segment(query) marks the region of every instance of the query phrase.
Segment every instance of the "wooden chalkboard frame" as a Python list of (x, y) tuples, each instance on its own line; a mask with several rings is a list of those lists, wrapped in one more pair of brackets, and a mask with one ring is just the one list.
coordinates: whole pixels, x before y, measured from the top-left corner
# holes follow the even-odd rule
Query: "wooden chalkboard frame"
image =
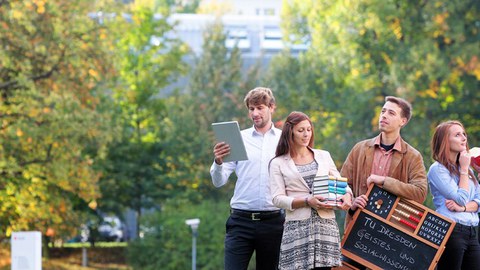
[[(401, 198), (377, 186), (372, 184), (366, 194), (369, 199), (367, 207), (356, 211), (351, 222), (349, 223), (342, 240), (342, 254), (347, 257), (373, 270), (389, 268), (404, 269), (434, 269), (444, 250), (447, 241), (455, 225), (454, 221), (414, 201)], [(385, 234), (385, 230), (389, 230), (391, 234)], [(399, 245), (395, 239), (401, 239)], [(395, 267), (391, 265), (395, 262)]]

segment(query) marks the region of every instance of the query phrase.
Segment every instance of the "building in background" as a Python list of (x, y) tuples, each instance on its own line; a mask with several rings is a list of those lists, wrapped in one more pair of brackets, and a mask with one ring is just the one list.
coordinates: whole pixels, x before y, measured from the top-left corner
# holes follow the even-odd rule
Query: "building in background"
[[(272, 58), (270, 57), (284, 49), (290, 49), (293, 55), (307, 48), (306, 44), (302, 47), (289, 46), (284, 40), (280, 26), (280, 17), (276, 16), (236, 15), (224, 15), (219, 18), (223, 25), (227, 38), (225, 44), (228, 49), (233, 49), (236, 45), (242, 52), (242, 58), (247, 61), (261, 57)], [(208, 31), (208, 29), (217, 19), (215, 15), (197, 14), (172, 14), (170, 18), (171, 22), (177, 22), (174, 35), (187, 44), (195, 55), (200, 56), (202, 48), (204, 31)]]
[[(225, 46), (229, 49), (237, 47), (240, 49), (243, 66), (242, 70), (246, 73), (254, 65), (260, 63), (265, 66), (269, 63), (273, 56), (287, 49), (294, 58), (300, 53), (306, 51), (309, 47), (310, 39), (307, 37), (296, 43), (288, 42), (280, 28), (281, 19), (280, 16), (250, 15), (237, 15), (227, 14), (218, 18), (214, 15), (204, 14), (187, 14), (181, 13), (171, 15), (170, 19), (172, 23), (176, 23), (175, 31), (171, 34), (184, 42), (190, 47), (192, 53), (183, 58), (193, 68), (195, 64), (195, 57), (200, 57), (202, 53), (202, 49), (204, 32), (218, 19), (222, 22), (226, 36)], [(188, 75), (177, 79), (179, 80), (162, 90), (163, 94), (167, 95), (175, 89), (185, 89), (188, 84)]]
[(282, 0), (203, 0), (201, 2), (201, 6), (210, 6), (221, 5), (225, 8), (227, 12), (226, 14), (233, 15), (258, 16), (280, 16), (282, 4)]

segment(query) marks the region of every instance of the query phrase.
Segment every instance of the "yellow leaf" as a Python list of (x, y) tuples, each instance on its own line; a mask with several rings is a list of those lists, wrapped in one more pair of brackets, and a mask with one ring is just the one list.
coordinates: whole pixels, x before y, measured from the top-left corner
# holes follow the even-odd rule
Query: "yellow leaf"
[(436, 23), (440, 25), (445, 23), (445, 21), (449, 16), (449, 14), (447, 13), (441, 13), (443, 14), (439, 14), (434, 17), (435, 24)]
[(39, 14), (43, 14), (45, 12), (45, 8), (42, 4), (42, 6), (38, 6), (37, 11)]
[(98, 74), (95, 70), (91, 69), (89, 69), (89, 71), (88, 71), (90, 76), (95, 77), (95, 79), (98, 75)]
[(23, 131), (22, 130), (18, 128), (16, 132), (16, 135), (19, 137), (23, 136)]
[(19, 12), (21, 11), (15, 10), (12, 12), (12, 17), (17, 20), (22, 18), (23, 13)]
[(67, 209), (66, 205), (64, 201), (60, 202), (59, 208), (60, 212), (65, 213)]
[(400, 20), (397, 18), (396, 17), (394, 21), (390, 26), (390, 27), (392, 30), (397, 39), (401, 39), (403, 35), (402, 34), (402, 29), (400, 24)]
[(461, 75), (459, 70), (452, 70), (452, 71), (449, 76), (448, 78), (448, 82), (452, 84), (456, 84), (458, 82), (459, 78)]
[(430, 89), (427, 89), (425, 92), (427, 95), (433, 98), (437, 98), (438, 95), (437, 94), (434, 90)]
[(365, 21), (364, 26), (367, 28), (373, 28), (374, 22), (372, 18), (373, 18), (373, 13), (372, 15), (371, 13), (367, 15), (367, 18), (369, 18)]
[(9, 195), (10, 196), (15, 194), (15, 190), (13, 188), (9, 187), (7, 187), (6, 190), (7, 195)]
[(92, 200), (88, 205), (91, 209), (95, 210), (97, 208), (97, 204), (96, 200)]
[(385, 61), (387, 65), (391, 65), (392, 61), (391, 59), (386, 53), (382, 52), (381, 55), (384, 60)]
[(446, 95), (445, 102), (447, 103), (451, 103), (455, 101), (455, 97), (452, 95), (448, 95), (447, 97)]
[(480, 81), (480, 68), (478, 68), (474, 70), (473, 73), (478, 81), (479, 79)]
[(351, 71), (353, 77), (356, 77), (361, 73), (357, 70), (359, 69), (352, 69), (352, 73)]
[(421, 77), (423, 73), (423, 72), (419, 70), (415, 72), (415, 78), (417, 79)]
[(37, 11), (39, 14), (43, 14), (45, 11), (45, 1), (41, 0), (37, 0), (33, 2), (37, 5)]

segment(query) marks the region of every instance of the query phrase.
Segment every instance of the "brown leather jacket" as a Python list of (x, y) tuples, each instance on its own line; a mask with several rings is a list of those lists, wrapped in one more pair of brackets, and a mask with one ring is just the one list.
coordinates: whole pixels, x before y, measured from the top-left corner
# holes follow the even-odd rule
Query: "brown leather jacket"
[[(401, 139), (401, 152), (394, 151), (388, 175), (383, 186), (384, 189), (398, 196), (415, 201), (422, 204), (426, 198), (428, 187), (426, 172), (422, 156), (417, 150)], [(348, 183), (352, 190), (355, 197), (366, 193), (368, 189), (366, 179), (370, 177), (374, 154), (374, 146), (375, 138), (371, 138), (360, 142), (355, 145), (350, 152), (340, 172), (342, 176), (348, 178)], [(345, 224), (348, 224), (351, 217), (347, 213), (347, 218)]]

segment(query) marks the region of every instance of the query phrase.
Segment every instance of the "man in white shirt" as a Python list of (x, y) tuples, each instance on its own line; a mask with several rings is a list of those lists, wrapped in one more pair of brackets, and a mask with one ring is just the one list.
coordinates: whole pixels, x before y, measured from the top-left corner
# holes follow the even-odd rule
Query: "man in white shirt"
[(272, 120), (272, 115), (276, 106), (274, 96), (269, 88), (258, 87), (248, 92), (244, 100), (249, 116), (253, 122), (253, 127), (241, 131), (249, 160), (233, 162), (223, 162), (223, 158), (230, 153), (230, 146), (222, 142), (217, 143), (213, 150), (215, 158), (210, 170), (213, 184), (217, 187), (221, 187), (227, 183), (230, 175), (234, 170), (237, 177), (234, 194), (230, 202), (231, 214), (226, 223), (225, 252), (225, 270), (246, 270), (254, 250), (256, 254), (256, 269), (273, 270), (278, 268), (279, 253), (285, 217), (283, 211), (273, 205), (269, 184), (268, 166), (270, 161), (273, 157), (282, 131), (274, 127)]

